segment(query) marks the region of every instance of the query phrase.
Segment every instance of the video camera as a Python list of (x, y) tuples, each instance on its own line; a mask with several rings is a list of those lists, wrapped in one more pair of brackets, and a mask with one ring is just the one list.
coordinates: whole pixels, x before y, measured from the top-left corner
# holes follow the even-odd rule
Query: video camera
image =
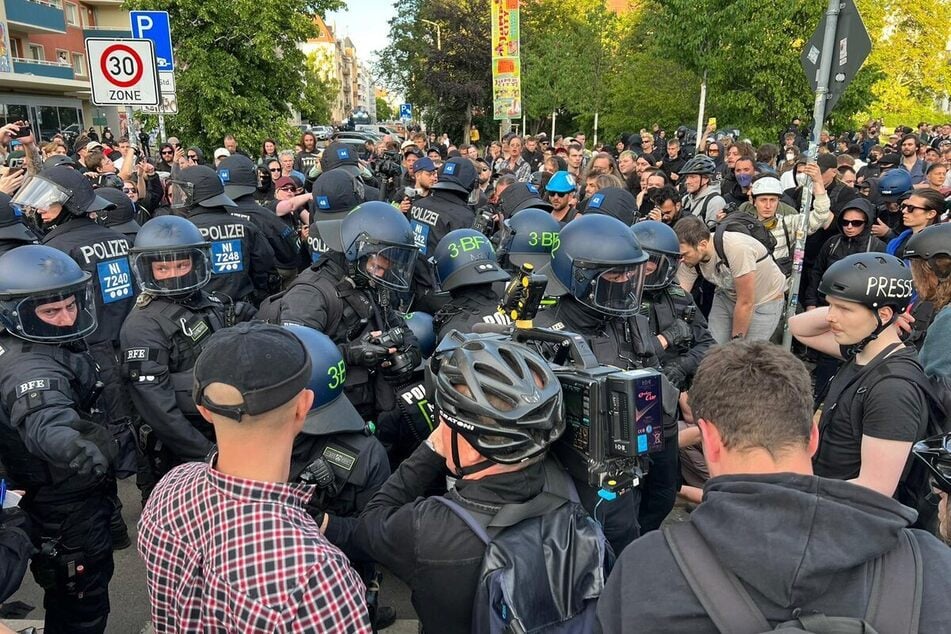
[(387, 348), (395, 348), (396, 352), (389, 355), (385, 361), (387, 365), (380, 367), (385, 380), (396, 382), (415, 371), (421, 362), (421, 353), (418, 346), (409, 344), (406, 339), (409, 329), (402, 326), (398, 326), (387, 331), (376, 337), (370, 337), (369, 342)]
[(401, 155), (396, 151), (387, 151), (382, 154), (380, 160), (374, 165), (377, 175), (384, 179), (399, 178), (402, 174)]

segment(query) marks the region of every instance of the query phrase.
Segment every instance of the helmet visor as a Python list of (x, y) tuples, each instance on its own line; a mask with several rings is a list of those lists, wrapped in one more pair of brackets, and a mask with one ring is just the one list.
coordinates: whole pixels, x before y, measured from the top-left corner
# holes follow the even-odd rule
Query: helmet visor
[(667, 254), (656, 253), (648, 252), (649, 256), (648, 260), (644, 265), (645, 271), (644, 290), (654, 290), (664, 288), (671, 283), (676, 273), (680, 258)]
[(93, 293), (93, 284), (91, 278), (82, 282), (63, 289), (11, 300), (3, 302), (5, 312), (15, 335), (30, 341), (56, 343), (78, 340), (92, 333), (96, 328), (97, 324)]
[(134, 274), (142, 290), (151, 294), (161, 296), (181, 295), (192, 292), (204, 286), (210, 280), (211, 272), (209, 249), (207, 245), (184, 248), (138, 253), (133, 256), (132, 265)]
[(585, 265), (576, 263), (573, 267), (573, 295), (583, 303), (603, 313), (621, 316), (629, 316), (638, 312), (645, 278), (645, 267), (643, 263), (611, 266), (599, 265)]
[(405, 291), (410, 289), (416, 256), (418, 252), (415, 246), (397, 245), (366, 241), (361, 239), (358, 244), (358, 250), (357, 259), (358, 271), (382, 286), (397, 291)]
[(171, 209), (188, 209), (193, 206), (194, 196), (194, 184), (186, 181), (170, 180), (169, 182), (168, 197)]
[(33, 176), (28, 179), (13, 198), (11, 202), (25, 209), (48, 210), (54, 205), (64, 206), (73, 192), (41, 176)]

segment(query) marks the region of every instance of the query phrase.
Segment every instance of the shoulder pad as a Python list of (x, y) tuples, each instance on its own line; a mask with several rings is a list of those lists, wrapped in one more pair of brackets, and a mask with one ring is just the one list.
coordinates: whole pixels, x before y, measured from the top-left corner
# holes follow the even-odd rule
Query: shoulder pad
[(151, 295), (145, 292), (141, 292), (137, 298), (135, 303), (136, 307), (140, 309), (148, 306), (151, 302), (153, 298)]
[(687, 295), (686, 291), (682, 289), (682, 288), (675, 284), (671, 284), (668, 288), (668, 292), (671, 296), (678, 297), (686, 297)]

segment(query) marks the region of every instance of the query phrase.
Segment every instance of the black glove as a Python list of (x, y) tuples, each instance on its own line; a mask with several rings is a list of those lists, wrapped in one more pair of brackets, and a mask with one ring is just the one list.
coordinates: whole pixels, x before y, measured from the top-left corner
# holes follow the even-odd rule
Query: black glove
[(369, 334), (358, 340), (341, 346), (341, 351), (348, 366), (352, 365), (373, 368), (379, 366), (389, 355), (389, 348), (373, 343), (369, 339)]
[(70, 468), (77, 472), (81, 476), (87, 476), (91, 474), (102, 476), (106, 474), (109, 464), (106, 458), (99, 449), (93, 442), (79, 438), (74, 443), (68, 450), (66, 456), (66, 460)]
[(688, 377), (682, 368), (677, 363), (670, 363), (661, 367), (661, 372), (665, 375), (672, 385), (679, 390), (683, 387)]
[(10, 507), (2, 510), (0, 514), (0, 528), (7, 529), (19, 529), (23, 531), (28, 535), (30, 534), (31, 522), (29, 517), (23, 510), (18, 507)]
[(670, 326), (660, 333), (668, 342), (668, 348), (673, 348), (685, 345), (689, 345), (693, 339), (693, 333), (689, 324), (678, 318)]

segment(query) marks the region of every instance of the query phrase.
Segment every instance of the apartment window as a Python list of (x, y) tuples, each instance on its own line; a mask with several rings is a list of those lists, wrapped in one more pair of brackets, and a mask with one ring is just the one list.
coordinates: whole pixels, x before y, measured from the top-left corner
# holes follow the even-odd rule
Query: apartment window
[(72, 66), (74, 74), (78, 76), (87, 76), (85, 55), (80, 53), (72, 53)]
[(64, 2), (63, 6), (65, 18), (67, 25), (75, 27), (79, 26), (79, 22), (78, 9), (77, 5), (66, 2)]
[(23, 58), (23, 46), (21, 40), (16, 38), (11, 38), (10, 42), (11, 46), (11, 52), (13, 57), (18, 58)]
[(70, 55), (69, 51), (61, 49), (56, 49), (56, 59), (57, 63), (65, 65), (70, 65)]
[(45, 61), (45, 56), (44, 47), (41, 45), (29, 43), (28, 46), (28, 59), (39, 61)]

